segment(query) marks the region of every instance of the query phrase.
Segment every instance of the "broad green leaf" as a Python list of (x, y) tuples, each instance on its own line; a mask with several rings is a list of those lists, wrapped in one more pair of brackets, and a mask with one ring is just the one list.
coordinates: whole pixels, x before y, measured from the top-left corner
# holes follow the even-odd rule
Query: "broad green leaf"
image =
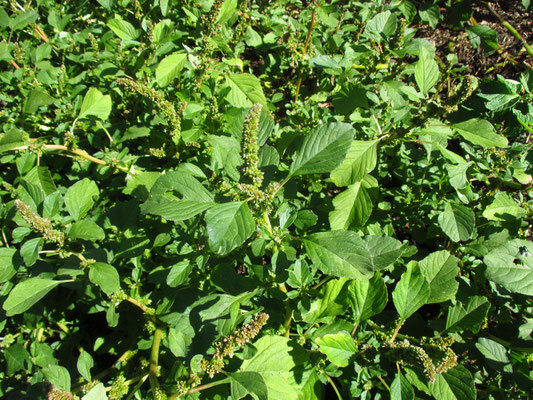
[(12, 248), (0, 247), (0, 283), (6, 282), (10, 279), (15, 275), (16, 271), (14, 267), (15, 262), (14, 259), (16, 253), (16, 249)]
[(485, 297), (479, 296), (474, 296), (469, 298), (468, 302), (464, 306), (461, 302), (452, 307), (449, 307), (448, 312), (445, 329), (444, 329), (443, 333), (449, 333), (458, 332), (464, 330), (471, 330), (474, 334), (478, 332), (486, 317), (490, 306), (490, 304)]
[(94, 365), (94, 361), (91, 355), (87, 351), (83, 350), (80, 354), (77, 361), (77, 368), (83, 378), (88, 381), (91, 381), (91, 375), (90, 370)]
[(224, 255), (241, 245), (248, 239), (255, 230), (255, 221), (246, 202), (229, 202), (222, 204), (218, 204), (212, 207), (206, 212), (205, 217), (209, 239), (209, 245), (212, 251), (220, 255)]
[(94, 204), (94, 199), (100, 194), (96, 183), (86, 178), (82, 180), (77, 182), (68, 189), (65, 195), (64, 201), (68, 212), (75, 220), (79, 220), (85, 217)]
[(268, 388), (261, 374), (257, 372), (249, 371), (241, 371), (243, 372), (227, 373), (227, 374), (230, 379), (232, 399), (240, 399), (244, 397), (248, 394), (252, 394), (257, 400), (268, 400), (269, 398)]
[(0, 42), (0, 61), (8, 61), (12, 59), (14, 58), (11, 56), (9, 47), (8, 43), (4, 42)]
[(257, 351), (254, 356), (250, 359), (245, 360), (242, 364), (239, 372), (255, 372), (261, 375), (266, 386), (269, 400), (297, 400), (299, 397), (300, 388), (298, 383), (301, 379), (298, 379), (295, 371), (295, 367), (307, 361), (307, 354), (298, 344), (284, 337), (278, 336), (264, 336), (253, 344)]
[(78, 119), (85, 118), (89, 116), (93, 116), (98, 118), (102, 120), (107, 120), (111, 111), (112, 104), (110, 95), (103, 95), (98, 89), (94, 88), (90, 88), (86, 94), (82, 103)]
[(21, 13), (10, 19), (10, 28), (13, 30), (20, 30), (33, 23), (37, 20), (39, 16), (37, 10), (28, 10)]
[(74, 239), (80, 239), (92, 241), (103, 240), (105, 239), (105, 233), (103, 229), (98, 225), (94, 222), (89, 220), (82, 220), (73, 224), (68, 232), (69, 238)]
[(5, 152), (17, 147), (25, 144), (25, 138), (27, 135), (23, 131), (16, 128), (12, 128), (5, 133), (0, 136), (0, 153)]
[(376, 15), (369, 21), (367, 23), (365, 27), (364, 34), (377, 42), (381, 42), (386, 39), (390, 36), (396, 31), (397, 23), (397, 19), (396, 15), (387, 10)]
[(501, 344), (487, 338), (481, 336), (478, 340), (475, 346), (483, 355), (487, 360), (500, 369), (504, 365), (508, 364), (510, 361), (508, 352), (506, 348)]
[(403, 376), (399, 371), (395, 378), (390, 387), (391, 400), (414, 400), (415, 396), (414, 390), (407, 378)]
[(29, 93), (24, 103), (23, 109), (23, 113), (28, 114), (32, 114), (36, 112), (41, 106), (46, 106), (52, 104), (55, 99), (46, 92), (42, 90), (36, 89), (32, 89)]
[(437, 375), (435, 383), (429, 385), (431, 393), (436, 400), (476, 400), (476, 390), (473, 377), (469, 371), (462, 365), (457, 365), (457, 366), (444, 373)]
[(513, 199), (505, 192), (498, 192), (495, 196), (493, 202), (485, 208), (482, 215), (485, 218), (492, 221), (503, 221), (512, 220), (523, 217), (525, 214), (525, 210), (517, 205)]
[(403, 247), (400, 242), (391, 237), (369, 236), (362, 238), (352, 231), (335, 231), (315, 233), (302, 239), (307, 253), (311, 259), (324, 273), (339, 277), (368, 280), (373, 276), (375, 272), (383, 269), (394, 263), (403, 253)]
[(475, 214), (471, 209), (461, 205), (447, 203), (444, 212), (441, 213), (438, 218), (439, 226), (448, 237), (454, 242), (465, 241), (471, 238), (475, 224)]
[(209, 144), (213, 147), (212, 158), (212, 164), (218, 169), (224, 169), (225, 173), (231, 178), (236, 181), (239, 181), (240, 177), (239, 170), (236, 168), (241, 165), (243, 161), (240, 155), (240, 143), (235, 138), (231, 137), (213, 135), (209, 135), (208, 140)]
[(187, 200), (201, 202), (214, 202), (214, 195), (204, 187), (189, 171), (182, 170), (167, 172), (163, 175), (160, 176), (151, 188), (150, 194), (155, 197), (155, 196), (162, 195), (169, 191), (176, 191), (183, 196), (183, 200)]
[(259, 103), (266, 106), (266, 99), (263, 92), (260, 81), (258, 78), (251, 74), (247, 73), (240, 74), (228, 74), (225, 81), (230, 88), (227, 99), (230, 104), (235, 107), (250, 107), (252, 104)]
[(344, 191), (340, 193), (334, 198), (333, 203), (335, 210), (329, 214), (329, 221), (332, 230), (347, 230), (360, 227), (366, 222), (372, 211), (372, 203), (369, 195), (360, 181), (350, 186)]
[(34, 166), (26, 175), (24, 179), (39, 186), (47, 196), (53, 193), (57, 190), (57, 188), (48, 167), (38, 166)]
[(460, 270), (458, 266), (458, 260), (446, 250), (442, 250), (430, 254), (421, 261), (419, 263), (422, 274), (430, 285), (430, 296), (426, 303), (437, 303), (446, 301), (454, 298), (458, 288), (458, 283), (454, 278), (459, 274)]
[(167, 56), (161, 61), (156, 69), (156, 80), (159, 86), (163, 87), (167, 86), (172, 83), (178, 74), (184, 67), (187, 56), (186, 54), (180, 52)]
[(224, 23), (230, 19), (235, 16), (237, 4), (239, 2), (236, 0), (224, 0), (220, 8), (220, 10), (216, 18), (216, 22), (219, 24), (223, 24)]
[(34, 278), (29, 278), (19, 283), (12, 289), (4, 303), (3, 308), (6, 312), (6, 316), (10, 316), (22, 313), (27, 310), (36, 303), (58, 285), (67, 281), (57, 281), (48, 279)]
[(469, 162), (467, 163), (460, 163), (456, 165), (452, 165), (448, 164), (446, 166), (448, 173), (450, 184), (456, 189), (464, 189), (467, 184), (467, 177), (466, 173), (468, 169), (474, 162)]
[(337, 316), (345, 311), (346, 307), (346, 291), (345, 289), (349, 280), (348, 278), (332, 279), (321, 288), (320, 293), (312, 302), (308, 310), (303, 313), (302, 317), (305, 322), (312, 323), (324, 322), (325, 323), (332, 323)]
[(139, 32), (134, 28), (132, 24), (127, 21), (117, 18), (115, 18), (108, 21), (107, 26), (120, 38), (124, 40), (135, 40), (139, 36)]
[(25, 265), (30, 266), (34, 265), (38, 258), (39, 251), (41, 251), (44, 243), (43, 237), (36, 237), (38, 238), (33, 238), (25, 241), (20, 249), (20, 255), (23, 257)]
[(169, 347), (172, 353), (176, 357), (185, 357), (192, 342), (192, 339), (194, 335), (194, 332), (188, 332), (181, 329), (171, 328), (169, 331), (168, 342), (169, 340)]
[(385, 307), (387, 303), (387, 289), (382, 277), (377, 272), (369, 281), (361, 280), (353, 280), (350, 284), (348, 292), (348, 298), (353, 309), (355, 321), (360, 322), (380, 313)]
[(101, 288), (103, 292), (109, 295), (116, 292), (120, 290), (120, 278), (118, 273), (116, 269), (112, 266), (108, 264), (100, 262), (95, 263), (90, 265), (89, 276), (89, 280), (93, 283), (97, 285)]
[(170, 221), (181, 221), (189, 219), (199, 214), (216, 204), (213, 202), (204, 202), (189, 200), (169, 200), (162, 196), (156, 196), (141, 205), (141, 212), (144, 214), (149, 214), (158, 215)]
[(192, 270), (193, 266), (189, 262), (188, 260), (184, 260), (177, 263), (171, 267), (166, 280), (167, 285), (171, 287), (176, 287), (180, 285), (185, 282), (189, 275)]
[(49, 365), (41, 370), (48, 382), (52, 383), (52, 386), (64, 391), (70, 392), (71, 384), (71, 380), (70, 375), (67, 369), (61, 366), (57, 365)]
[(408, 318), (422, 306), (427, 303), (430, 297), (430, 286), (423, 275), (419, 266), (416, 262), (410, 262), (407, 267), (407, 271), (402, 275), (400, 280), (392, 293), (393, 303), (402, 321), (404, 321)]
[(533, 242), (519, 239), (514, 239), (498, 247), (491, 251), (484, 257), (484, 261), (487, 266), (485, 274), (488, 279), (502, 286), (509, 291), (526, 295), (533, 296)]
[(5, 359), (6, 365), (6, 369), (7, 375), (11, 375), (16, 372), (20, 370), (25, 368), (26, 361), (31, 362), (31, 355), (21, 343), (15, 343), (10, 346), (4, 350), (3, 358)]
[(451, 125), (451, 127), (465, 139), (472, 143), (486, 148), (497, 147), (506, 147), (508, 144), (508, 140), (503, 136), (497, 134), (492, 124), (488, 121), (476, 118), (473, 118), (463, 122)]
[(305, 138), (301, 147), (297, 152), (292, 163), (289, 176), (301, 175), (319, 173), (326, 173), (331, 171), (339, 165), (345, 158), (351, 144), (354, 130), (349, 124), (336, 122), (321, 125), (313, 129)]
[(357, 347), (354, 342), (354, 340), (347, 331), (340, 333), (326, 335), (316, 339), (315, 341), (318, 346), (319, 344), (319, 351), (327, 356), (328, 360), (339, 367), (345, 367), (349, 365), (349, 360), (357, 351)]
[(377, 160), (377, 146), (378, 140), (366, 141), (359, 141), (355, 140), (351, 144), (345, 159), (340, 165), (331, 172), (331, 180), (338, 186), (347, 186), (359, 181), (367, 174), (375, 168)]
[(423, 94), (427, 94), (432, 87), (438, 82), (439, 78), (439, 69), (437, 64), (434, 58), (434, 54), (430, 52), (423, 46), (420, 50), (419, 59), (415, 66), (415, 79), (418, 86), (420, 90)]
[(80, 399), (83, 400), (108, 400), (108, 398), (106, 393), (105, 386), (101, 383), (99, 383), (95, 386)]

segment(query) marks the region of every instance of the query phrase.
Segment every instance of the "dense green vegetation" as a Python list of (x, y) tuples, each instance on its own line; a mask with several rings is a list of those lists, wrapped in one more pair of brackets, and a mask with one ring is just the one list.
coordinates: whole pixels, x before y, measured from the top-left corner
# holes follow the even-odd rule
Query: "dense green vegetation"
[[(464, 1), (378, 1), (108, 0), (87, 1), (9, 0), (0, 7), (0, 397), (7, 399), (257, 399), (261, 400), (364, 399), (526, 399), (533, 389), (533, 270), (532, 211), (533, 55), (524, 33), (489, 3)], [(487, 57), (500, 57), (484, 70), (459, 58), (456, 46), (436, 47), (423, 33), (443, 29), (465, 39), (463, 45)], [(500, 47), (502, 31), (517, 45), (514, 55)], [(479, 9), (495, 15), (491, 25), (475, 18)], [(515, 3), (521, 13), (528, 13), (529, 0)]]

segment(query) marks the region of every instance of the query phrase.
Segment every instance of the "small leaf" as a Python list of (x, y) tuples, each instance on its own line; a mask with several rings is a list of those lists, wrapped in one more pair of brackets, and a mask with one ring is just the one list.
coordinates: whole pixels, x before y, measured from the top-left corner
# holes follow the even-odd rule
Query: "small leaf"
[(458, 303), (454, 306), (449, 308), (445, 328), (443, 332), (451, 333), (466, 330), (471, 330), (474, 334), (478, 332), (486, 317), (490, 306), (490, 304), (485, 297), (479, 296), (474, 296), (469, 298), (468, 303), (465, 305)]
[(20, 30), (33, 23), (38, 19), (38, 12), (35, 10), (28, 10), (21, 13), (10, 19), (10, 28), (13, 30)]
[(155, 196), (141, 205), (141, 212), (144, 214), (149, 214), (158, 215), (167, 220), (174, 221), (183, 221), (191, 218), (201, 213), (215, 205), (214, 201), (209, 203), (189, 200), (170, 200), (162, 196)]
[(499, 369), (510, 362), (508, 352), (506, 348), (501, 344), (487, 338), (482, 337), (478, 339), (478, 340), (475, 346), (483, 355), (490, 362)]
[(475, 214), (471, 209), (461, 205), (447, 203), (444, 212), (440, 214), (438, 218), (439, 226), (448, 237), (454, 242), (465, 241), (471, 238), (475, 224)]
[(156, 69), (156, 80), (159, 86), (163, 87), (167, 86), (172, 83), (178, 74), (184, 67), (187, 56), (186, 54), (180, 52), (167, 56), (161, 61)]
[(14, 259), (16, 253), (16, 249), (10, 248), (0, 247), (0, 283), (8, 281), (11, 277), (15, 275), (16, 271), (14, 267), (15, 262)]
[(503, 192), (498, 192), (495, 196), (493, 202), (489, 205), (486, 208), (483, 212), (483, 217), (489, 220), (494, 221), (503, 221), (512, 220), (523, 217), (525, 214), (525, 210), (518, 206), (515, 202), (507, 193)]
[(420, 50), (419, 60), (417, 62), (415, 66), (415, 79), (418, 86), (420, 90), (423, 94), (427, 94), (432, 87), (438, 82), (439, 78), (439, 69), (434, 57), (433, 53), (430, 53), (424, 46)]
[(345, 158), (351, 144), (353, 135), (355, 131), (349, 124), (336, 122), (321, 125), (311, 131), (305, 138), (301, 147), (295, 156), (292, 164), (290, 168), (290, 176), (330, 172), (340, 164)]
[(139, 34), (132, 24), (122, 19), (115, 18), (108, 21), (107, 26), (120, 38), (124, 40), (133, 40), (137, 38)]
[(77, 361), (77, 368), (83, 378), (88, 381), (91, 381), (91, 375), (90, 370), (94, 365), (94, 361), (92, 357), (88, 352), (84, 350), (80, 354)]
[(94, 222), (89, 220), (82, 220), (73, 224), (68, 232), (69, 238), (74, 239), (80, 239), (92, 241), (103, 240), (105, 239), (105, 233), (103, 229)]
[(116, 269), (112, 266), (108, 264), (100, 262), (96, 262), (90, 266), (89, 275), (89, 280), (93, 283), (97, 285), (101, 288), (103, 292), (109, 295), (116, 292), (120, 290), (120, 278), (118, 273)]
[(106, 393), (105, 386), (101, 383), (99, 383), (95, 386), (80, 399), (83, 400), (108, 400), (108, 398)]
[(26, 98), (22, 111), (26, 114), (32, 114), (36, 112), (42, 106), (46, 106), (52, 104), (55, 99), (46, 92), (42, 90), (36, 89), (32, 89)]
[(33, 238), (25, 241), (23, 245), (21, 246), (20, 253), (24, 260), (24, 263), (28, 266), (34, 265), (38, 258), (39, 251), (41, 251), (44, 243), (43, 237), (36, 237), (38, 238)]
[(48, 279), (34, 278), (30, 278), (19, 283), (12, 289), (4, 303), (3, 308), (6, 312), (6, 316), (10, 316), (23, 313), (36, 303), (58, 285), (67, 281), (57, 281)]
[(402, 276), (400, 280), (397, 284), (392, 294), (394, 305), (402, 321), (404, 321), (422, 306), (427, 303), (430, 297), (430, 287), (422, 273), (419, 266), (416, 262), (412, 262), (407, 265), (407, 270)]
[(533, 296), (533, 242), (517, 239), (508, 242), (498, 247), (491, 251), (484, 257), (484, 261), (487, 266), (485, 274), (488, 279), (502, 286), (509, 291), (526, 295)]
[(230, 90), (227, 99), (230, 104), (235, 107), (250, 107), (252, 104), (259, 103), (266, 106), (266, 99), (263, 92), (260, 81), (258, 78), (251, 74), (247, 73), (243, 73), (241, 74), (231, 74), (226, 76), (226, 82), (230, 88)]
[(316, 339), (315, 341), (319, 347), (319, 351), (326, 355), (329, 361), (340, 367), (344, 367), (348, 366), (350, 358), (357, 352), (357, 348), (352, 337), (346, 331), (341, 333), (326, 335)]
[(465, 139), (472, 143), (486, 148), (497, 147), (506, 147), (508, 144), (508, 140), (503, 136), (497, 134), (492, 124), (485, 120), (474, 118), (463, 122), (451, 125), (451, 127)]
[(42, 371), (46, 379), (55, 387), (66, 392), (70, 392), (71, 384), (71, 380), (70, 375), (67, 369), (58, 365), (49, 365), (41, 370)]
[(476, 391), (473, 378), (470, 372), (463, 365), (457, 365), (457, 366), (444, 373), (437, 375), (435, 383), (429, 385), (431, 393), (436, 400), (476, 400)]
[(453, 299), (457, 291), (459, 283), (454, 278), (459, 274), (460, 270), (458, 266), (458, 260), (446, 251), (442, 250), (430, 254), (419, 262), (420, 270), (430, 286), (430, 296), (427, 303), (436, 303), (443, 302), (447, 300)]
[(399, 371), (395, 378), (390, 387), (391, 396), (391, 400), (413, 400), (415, 397), (414, 389), (409, 382), (406, 377), (404, 377)]
[(222, 204), (218, 204), (209, 209), (206, 213), (205, 218), (209, 239), (209, 245), (212, 251), (220, 255), (224, 255), (244, 243), (251, 235), (256, 230), (255, 221), (246, 202), (229, 202)]
[(65, 205), (69, 213), (75, 220), (79, 220), (86, 216), (88, 212), (92, 207), (94, 203), (94, 198), (100, 194), (96, 183), (86, 178), (82, 180), (77, 182), (68, 189), (65, 195), (64, 202), (65, 200)]
[(344, 191), (340, 193), (334, 198), (333, 203), (335, 210), (329, 214), (330, 225), (332, 230), (347, 230), (360, 227), (366, 222), (372, 211), (372, 203), (369, 195), (360, 181), (350, 186)]
[(6, 364), (6, 371), (8, 376), (9, 376), (18, 371), (25, 368), (25, 361), (31, 361), (31, 355), (21, 343), (15, 343), (10, 346), (4, 350), (4, 356)]
[(86, 94), (82, 103), (78, 119), (85, 118), (89, 116), (93, 116), (98, 118), (102, 120), (107, 120), (111, 111), (112, 103), (110, 95), (103, 95), (98, 89), (94, 88), (90, 88)]
[(369, 281), (359, 280), (353, 280), (349, 287), (348, 295), (354, 314), (355, 322), (360, 322), (380, 313), (385, 307), (387, 303), (387, 289), (382, 277), (377, 272)]
[(385, 39), (392, 35), (396, 31), (397, 23), (397, 19), (396, 15), (387, 10), (376, 15), (369, 21), (367, 23), (365, 27), (364, 34), (377, 42), (381, 42)]
[(359, 181), (367, 174), (375, 168), (377, 161), (377, 146), (378, 140), (366, 141), (358, 141), (356, 140), (352, 142), (345, 159), (340, 165), (331, 172), (331, 180), (338, 186), (347, 186)]

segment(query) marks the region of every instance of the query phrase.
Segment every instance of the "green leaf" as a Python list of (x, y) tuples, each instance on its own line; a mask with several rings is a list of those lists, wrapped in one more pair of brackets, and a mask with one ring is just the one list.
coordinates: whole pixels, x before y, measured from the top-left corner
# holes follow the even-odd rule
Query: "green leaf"
[(158, 215), (170, 221), (181, 221), (189, 219), (199, 214), (215, 205), (214, 201), (209, 203), (190, 200), (169, 200), (162, 196), (156, 196), (142, 204), (141, 211), (144, 214), (149, 214)]
[(98, 118), (102, 120), (107, 120), (111, 111), (112, 103), (110, 95), (103, 95), (98, 89), (94, 88), (90, 88), (87, 92), (82, 103), (78, 119), (85, 118), (89, 116), (93, 116)]
[(471, 238), (475, 224), (475, 214), (471, 209), (461, 205), (447, 203), (444, 212), (441, 213), (438, 218), (439, 226), (448, 237), (454, 242), (465, 241)]
[(24, 179), (39, 186), (43, 191), (47, 195), (54, 193), (57, 189), (48, 167), (38, 166), (34, 166), (26, 175)]
[(347, 186), (361, 180), (361, 179), (375, 168), (377, 160), (377, 146), (378, 140), (371, 141), (353, 141), (344, 161), (336, 168), (331, 173), (331, 180), (338, 186)]
[(328, 281), (321, 289), (319, 295), (312, 302), (308, 310), (305, 310), (303, 314), (303, 320), (308, 323), (317, 323), (321, 322), (328, 323), (332, 323), (337, 316), (346, 310), (346, 293), (345, 289), (349, 280), (348, 278), (340, 278)]
[(42, 90), (36, 89), (32, 89), (26, 98), (22, 111), (26, 114), (32, 114), (38, 111), (39, 107), (49, 105), (53, 103), (55, 99), (46, 92)]
[(491, 251), (484, 257), (484, 261), (487, 266), (485, 274), (488, 279), (502, 286), (506, 289), (514, 293), (520, 293), (526, 295), (533, 296), (533, 242), (519, 239), (515, 239), (507, 242)]
[(269, 400), (298, 400), (300, 389), (298, 383), (300, 381), (295, 374), (295, 367), (305, 362), (308, 357), (304, 349), (294, 342), (286, 338), (279, 336), (264, 336), (253, 344), (257, 351), (253, 357), (244, 361), (239, 372), (255, 372), (261, 375), (266, 386)]
[(489, 220), (494, 221), (503, 221), (514, 220), (523, 217), (525, 214), (525, 210), (518, 206), (515, 202), (507, 193), (503, 192), (498, 192), (495, 196), (493, 202), (489, 205), (486, 208), (483, 212), (483, 217)]
[(91, 375), (90, 370), (94, 365), (94, 361), (92, 357), (88, 352), (84, 350), (80, 354), (77, 361), (77, 368), (83, 378), (88, 381), (91, 381)]
[(4, 303), (3, 308), (6, 312), (6, 316), (10, 316), (23, 313), (36, 303), (58, 285), (67, 281), (57, 281), (48, 279), (34, 278), (30, 278), (19, 283), (12, 289)]
[(235, 138), (222, 136), (209, 135), (208, 140), (209, 144), (213, 147), (212, 162), (216, 168), (221, 169), (222, 167), (229, 177), (236, 181), (240, 180), (240, 174), (237, 168), (243, 161), (240, 155), (240, 143)]
[(132, 24), (122, 19), (115, 18), (108, 21), (107, 26), (120, 38), (124, 40), (135, 40), (139, 35), (138, 31), (134, 28)]
[(176, 287), (180, 285), (185, 282), (193, 268), (191, 264), (190, 264), (188, 260), (184, 260), (179, 262), (171, 267), (166, 280), (167, 285), (171, 287)]
[(105, 233), (103, 229), (94, 222), (89, 220), (82, 220), (73, 224), (68, 232), (69, 238), (74, 239), (80, 239), (92, 241), (101, 240), (105, 240)]
[(222, 24), (229, 20), (230, 19), (235, 16), (237, 4), (239, 2), (236, 0), (224, 0), (220, 8), (220, 10), (216, 19), (217, 24)]
[(68, 189), (65, 195), (64, 201), (68, 212), (75, 220), (79, 220), (85, 217), (94, 204), (94, 198), (98, 197), (99, 191), (96, 183), (86, 178), (77, 182)]
[(504, 365), (509, 364), (510, 361), (508, 352), (506, 348), (501, 344), (487, 338), (482, 337), (478, 339), (478, 340), (475, 346), (483, 355), (487, 360), (500, 369)]
[(486, 148), (497, 147), (506, 147), (508, 144), (508, 140), (503, 136), (497, 134), (495, 129), (491, 123), (485, 120), (473, 118), (463, 122), (450, 125), (454, 130), (465, 139), (472, 143)]
[(418, 86), (420, 90), (423, 94), (427, 94), (432, 87), (438, 82), (439, 78), (439, 69), (437, 64), (434, 58), (434, 54), (429, 52), (424, 46), (420, 50), (419, 59), (415, 66), (415, 79)]
[(13, 30), (19, 30), (23, 29), (30, 24), (34, 23), (38, 18), (38, 12), (35, 10), (28, 10), (21, 13), (10, 19), (10, 28)]
[(169, 343), (169, 347), (172, 353), (176, 357), (185, 357), (191, 344), (194, 333), (187, 332), (182, 329), (171, 328), (169, 331), (169, 338), (168, 336)]
[(71, 384), (71, 380), (70, 375), (67, 369), (58, 365), (49, 365), (41, 370), (42, 371), (46, 379), (55, 387), (66, 392), (70, 392)]
[(478, 332), (486, 317), (490, 306), (490, 304), (485, 297), (479, 296), (470, 297), (466, 305), (459, 303), (452, 307), (449, 307), (448, 312), (445, 329), (442, 333), (448, 333), (459, 332), (463, 330), (471, 330), (474, 334)]
[(347, 230), (360, 227), (366, 222), (372, 211), (372, 203), (369, 195), (360, 181), (350, 186), (344, 191), (338, 194), (333, 201), (334, 211), (329, 213), (329, 221), (332, 230)]
[(316, 344), (320, 346), (319, 351), (327, 356), (328, 360), (339, 367), (345, 367), (349, 365), (349, 360), (357, 351), (357, 347), (354, 342), (354, 339), (346, 332), (341, 332), (341, 333), (325, 335), (315, 340)]
[(457, 366), (444, 373), (437, 375), (435, 383), (429, 385), (431, 393), (436, 400), (476, 400), (476, 391), (473, 378), (470, 372), (463, 365), (457, 365)]
[(225, 81), (230, 88), (227, 99), (230, 104), (235, 107), (249, 107), (255, 103), (259, 103), (266, 106), (266, 99), (263, 92), (260, 81), (258, 78), (251, 74), (247, 73), (243, 73), (241, 74), (228, 74)]
[(14, 267), (15, 262), (14, 259), (16, 253), (16, 249), (10, 248), (0, 247), (0, 283), (6, 282), (12, 278), (15, 275), (16, 271)]
[(394, 263), (403, 253), (403, 248), (400, 242), (390, 237), (368, 236), (362, 238), (352, 231), (335, 231), (315, 233), (302, 239), (307, 253), (311, 259), (324, 273), (339, 277), (368, 280), (373, 276), (375, 272), (383, 269)]
[(21, 343), (15, 343), (10, 346), (4, 350), (4, 356), (6, 363), (6, 372), (9, 377), (14, 373), (22, 369), (25, 369), (25, 361), (30, 361), (31, 359), (30, 353), (26, 349)]
[(460, 163), (456, 165), (452, 165), (448, 164), (446, 166), (448, 173), (450, 184), (456, 189), (464, 189), (467, 185), (467, 177), (466, 173), (469, 167), (474, 163), (469, 162), (467, 163)]
[(366, 24), (364, 32), (365, 35), (378, 42), (382, 42), (385, 38), (386, 39), (390, 36), (396, 31), (397, 23), (397, 19), (396, 15), (387, 10), (376, 15)]
[(326, 173), (331, 171), (342, 163), (349, 149), (355, 131), (349, 124), (336, 122), (321, 125), (313, 129), (305, 138), (301, 147), (296, 154), (290, 169), (289, 177), (300, 175), (319, 173)]
[(348, 293), (348, 297), (354, 313), (354, 320), (358, 323), (380, 313), (385, 307), (387, 303), (387, 289), (382, 277), (377, 272), (369, 281), (361, 280), (353, 280), (350, 284)]
[(21, 247), (20, 253), (24, 260), (24, 263), (28, 266), (34, 265), (38, 258), (38, 254), (42, 249), (44, 242), (43, 237), (36, 237), (38, 238), (33, 238), (25, 241)]
[(413, 400), (415, 397), (414, 389), (409, 382), (406, 377), (404, 377), (399, 371), (395, 378), (390, 387), (391, 400)]
[(112, 266), (108, 264), (100, 262), (97, 262), (90, 265), (89, 276), (89, 280), (93, 283), (97, 285), (101, 288), (103, 292), (109, 295), (116, 292), (120, 290), (120, 278), (118, 273), (116, 269)]
[(205, 217), (209, 238), (208, 242), (211, 250), (220, 255), (224, 255), (241, 245), (248, 239), (255, 230), (255, 221), (246, 202), (229, 202), (215, 205), (206, 212)]
[(156, 80), (159, 86), (163, 87), (167, 86), (172, 83), (178, 74), (183, 68), (185, 64), (187, 57), (186, 53), (179, 52), (165, 57), (159, 64), (156, 69)]
[(108, 400), (108, 398), (106, 393), (105, 386), (101, 383), (99, 383), (95, 386), (80, 399), (83, 400)]
[(240, 399), (244, 397), (248, 394), (252, 394), (257, 400), (268, 400), (269, 398), (268, 388), (261, 374), (257, 372), (249, 371), (242, 371), (244, 372), (227, 373), (230, 379), (232, 399)]
[(454, 298), (458, 288), (458, 283), (454, 278), (459, 274), (460, 270), (458, 266), (458, 260), (447, 251), (441, 250), (430, 254), (421, 261), (419, 263), (420, 268), (423, 275), (429, 284), (430, 288), (430, 296), (426, 303), (437, 303), (446, 301)]
[(402, 321), (404, 321), (408, 318), (422, 306), (427, 303), (430, 297), (430, 286), (423, 275), (419, 266), (416, 262), (410, 262), (407, 267), (407, 271), (402, 275), (400, 280), (397, 284), (392, 294), (394, 305)]
[(4, 134), (0, 137), (0, 153), (5, 152), (17, 147), (25, 144), (25, 138), (26, 134), (22, 131), (16, 128), (10, 129)]

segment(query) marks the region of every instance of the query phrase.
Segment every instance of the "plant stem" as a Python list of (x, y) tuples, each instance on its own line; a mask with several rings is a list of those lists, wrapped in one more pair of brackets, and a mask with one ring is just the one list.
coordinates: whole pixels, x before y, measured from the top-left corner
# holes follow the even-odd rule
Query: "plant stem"
[(388, 385), (381, 376), (378, 376), (378, 378), (381, 382), (387, 389), (390, 393), (390, 387)]
[[(316, 14), (316, 5), (313, 9), (310, 23), (305, 43), (304, 44), (304, 48), (302, 53), (302, 57), (303, 59), (306, 55), (309, 44), (311, 40), (312, 33)], [(298, 78), (295, 96), (295, 102), (297, 102), (298, 101), (299, 93), (302, 81), (302, 70), (301, 67), (298, 74)]]
[(158, 327), (154, 333), (152, 346), (151, 350), (150, 363), (149, 378), (152, 391), (155, 394), (159, 388), (159, 383), (157, 378), (158, 372), (158, 359), (162, 333), (162, 329)]
[(290, 335), (290, 327), (292, 319), (293, 311), (289, 304), (287, 304), (288, 307), (286, 313), (286, 317), (284, 325), (285, 333), (284, 331), (284, 335), (287, 339)]
[(391, 343), (394, 342), (395, 339), (399, 332), (399, 331), (403, 325), (403, 321), (400, 321), (397, 326), (390, 340)]
[(126, 399), (127, 400), (131, 400), (131, 399), (134, 395), (140, 388), (144, 383), (148, 377), (149, 375), (150, 374), (145, 374), (140, 380), (137, 384), (133, 389)]
[[(209, 388), (228, 383), (230, 382), (230, 379), (228, 378), (224, 378), (224, 379), (206, 384), (201, 386), (199, 386), (190, 390), (189, 390), (188, 394), (201, 391)], [(171, 400), (171, 398), (168, 399)]]
[(342, 397), (335, 384), (330, 376), (328, 376), (329, 383), (330, 383), (334, 390), (336, 394), (338, 399), (341, 400), (342, 400)]
[(356, 322), (353, 329), (351, 333), (351, 335), (353, 338), (357, 330), (359, 324), (359, 320), (358, 322)]

